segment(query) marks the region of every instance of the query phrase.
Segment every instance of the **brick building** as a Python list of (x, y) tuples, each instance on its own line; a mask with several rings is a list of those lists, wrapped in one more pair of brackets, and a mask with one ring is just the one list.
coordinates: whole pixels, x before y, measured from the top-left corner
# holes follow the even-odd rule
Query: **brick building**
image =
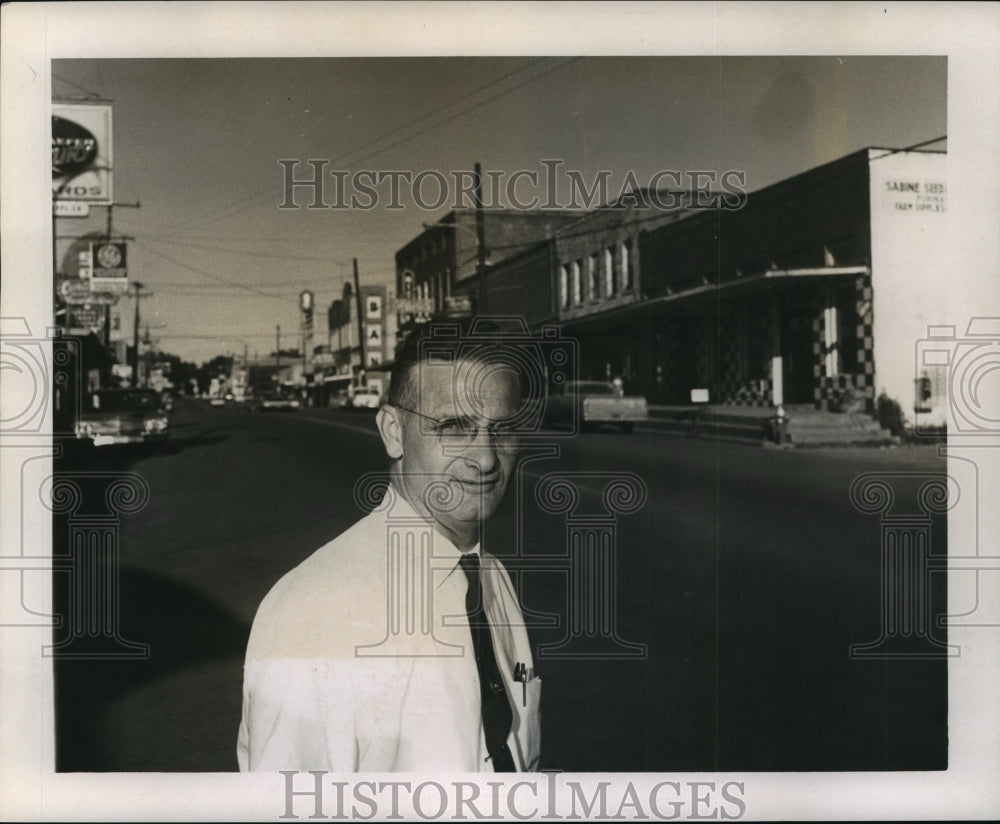
[[(423, 231), (396, 253), (396, 286), (399, 299), (399, 331), (404, 334), (413, 324), (425, 321), (434, 315), (467, 314), (480, 308), (480, 285), (477, 273), (478, 249), (475, 210), (458, 210), (447, 213), (438, 223), (427, 225)], [(487, 311), (491, 314), (523, 314), (540, 320), (555, 317), (555, 307), (551, 289), (552, 258), (548, 243), (559, 228), (577, 219), (583, 213), (563, 210), (506, 210), (488, 209), (483, 211), (484, 237), (487, 259)]]

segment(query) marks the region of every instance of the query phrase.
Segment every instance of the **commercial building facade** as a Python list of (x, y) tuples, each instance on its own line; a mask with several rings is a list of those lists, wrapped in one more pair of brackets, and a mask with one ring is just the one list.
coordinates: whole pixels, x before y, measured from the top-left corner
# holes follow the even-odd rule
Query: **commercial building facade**
[(313, 388), (310, 393), (315, 405), (326, 406), (334, 399), (337, 393), (352, 386), (368, 385), (383, 393), (387, 390), (389, 373), (385, 367), (394, 359), (396, 340), (396, 318), (395, 295), (392, 285), (380, 284), (360, 285), (360, 322), (358, 314), (359, 301), (352, 285), (346, 282), (341, 297), (330, 304), (328, 311), (328, 344), (316, 347), (311, 357)]
[[(478, 270), (480, 253), (475, 210), (454, 210), (434, 224), (426, 225), (423, 231), (396, 253), (396, 283), (400, 333), (405, 334), (410, 328), (435, 316), (462, 316), (481, 311), (483, 295)], [(484, 209), (482, 213), (486, 280), (486, 313), (531, 315), (534, 325), (556, 317), (550, 274), (553, 263), (550, 245), (555, 233), (584, 213), (562, 210), (512, 210)]]
[(943, 386), (940, 378), (914, 383), (914, 348), (941, 307), (946, 184), (944, 153), (866, 149), (748, 195), (742, 208), (688, 211), (652, 226), (633, 216), (571, 240), (557, 241), (556, 269), (563, 332), (579, 338), (585, 377), (622, 376), (628, 388), (662, 404), (689, 403), (692, 389), (706, 389), (711, 403), (771, 406), (808, 403), (818, 407), (874, 409), (876, 396), (883, 391), (907, 410), (920, 403), (925, 414), (943, 413)]

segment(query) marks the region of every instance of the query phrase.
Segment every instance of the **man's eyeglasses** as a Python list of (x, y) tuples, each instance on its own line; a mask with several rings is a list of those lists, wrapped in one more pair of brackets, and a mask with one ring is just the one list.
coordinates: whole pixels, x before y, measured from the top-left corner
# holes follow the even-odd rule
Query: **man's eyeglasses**
[(498, 451), (508, 453), (516, 451), (519, 447), (520, 441), (516, 425), (510, 421), (498, 421), (483, 423), (470, 416), (458, 416), (438, 419), (397, 404), (391, 404), (396, 408), (417, 416), (431, 422), (435, 434), (443, 445), (453, 449), (464, 450), (471, 446), (483, 429), (487, 431), (494, 446)]

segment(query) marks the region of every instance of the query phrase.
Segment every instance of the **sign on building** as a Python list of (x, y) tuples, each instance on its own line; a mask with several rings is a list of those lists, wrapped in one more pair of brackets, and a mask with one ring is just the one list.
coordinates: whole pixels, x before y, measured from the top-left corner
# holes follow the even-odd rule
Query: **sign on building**
[(64, 302), (70, 305), (76, 305), (83, 306), (88, 305), (111, 306), (116, 305), (119, 299), (119, 295), (114, 293), (92, 291), (90, 279), (74, 278), (60, 281), (58, 291)]
[(104, 322), (104, 308), (76, 306), (68, 306), (67, 311), (67, 326), (70, 334), (87, 334), (91, 332), (98, 333), (103, 330)]
[(86, 202), (74, 201), (54, 201), (54, 213), (56, 217), (84, 218), (89, 216), (90, 212), (90, 204)]
[(53, 103), (51, 124), (53, 195), (54, 201), (78, 201), (108, 205), (113, 202), (112, 172), (113, 168), (112, 124), (112, 108), (109, 104)]
[(103, 291), (122, 292), (127, 290), (128, 286), (126, 258), (126, 244), (122, 242), (91, 242), (90, 247), (90, 265), (92, 288), (96, 291)]

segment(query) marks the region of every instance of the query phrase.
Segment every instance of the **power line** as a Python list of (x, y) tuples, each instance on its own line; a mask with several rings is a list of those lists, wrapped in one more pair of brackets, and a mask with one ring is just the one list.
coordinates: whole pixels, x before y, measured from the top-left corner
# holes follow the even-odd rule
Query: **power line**
[(269, 293), (254, 287), (225, 279), (204, 270), (189, 265), (155, 249), (139, 241), (135, 241), (138, 246), (146, 251), (171, 263), (193, 272), (241, 290), (252, 292), (260, 296), (283, 301), (287, 301), (287, 296), (282, 296)]
[[(571, 64), (581, 58), (571, 58), (540, 74), (473, 105), (449, 117), (443, 119), (397, 141), (360, 157), (357, 161), (370, 159), (388, 150), (411, 140), (421, 135), (530, 84), (537, 82), (550, 74)], [(231, 218), (252, 207), (259, 198), (273, 191), (273, 187), (269, 186), (256, 192), (185, 223), (178, 227), (178, 231), (193, 225), (202, 225), (222, 219)], [(348, 152), (343, 155), (332, 158), (331, 162), (340, 163), (346, 158), (356, 154), (365, 152), (383, 137), (379, 137)], [(457, 99), (460, 100), (482, 91), (499, 82), (515, 72), (510, 73), (490, 82)], [(430, 115), (426, 113), (385, 134), (391, 134), (407, 128), (426, 119)], [(439, 111), (454, 105), (457, 101), (453, 100), (434, 111)], [(544, 59), (540, 58), (533, 63), (523, 68), (529, 68)], [(233, 211), (226, 215), (220, 214), (230, 209)]]
[[(496, 85), (511, 76), (532, 67), (545, 60), (547, 58), (539, 58), (526, 65), (519, 67), (497, 78), (492, 81), (455, 98), (428, 112), (410, 121), (401, 128), (407, 128), (428, 119), (466, 99), (473, 96), (490, 87)], [(387, 131), (356, 148), (335, 159), (339, 162), (347, 162), (347, 158), (360, 152), (364, 152), (369, 146), (373, 146), (380, 141), (400, 133), (400, 126)]]
[(154, 236), (144, 235), (144, 239), (149, 242), (161, 243), (202, 249), (258, 257), (323, 263), (346, 267), (350, 265), (349, 261), (323, 256), (294, 255), (277, 252), (264, 252), (243, 248), (234, 248), (215, 246), (187, 241), (183, 241)]
[(89, 98), (105, 100), (102, 95), (75, 82), (53, 73), (51, 77), (86, 93)]

